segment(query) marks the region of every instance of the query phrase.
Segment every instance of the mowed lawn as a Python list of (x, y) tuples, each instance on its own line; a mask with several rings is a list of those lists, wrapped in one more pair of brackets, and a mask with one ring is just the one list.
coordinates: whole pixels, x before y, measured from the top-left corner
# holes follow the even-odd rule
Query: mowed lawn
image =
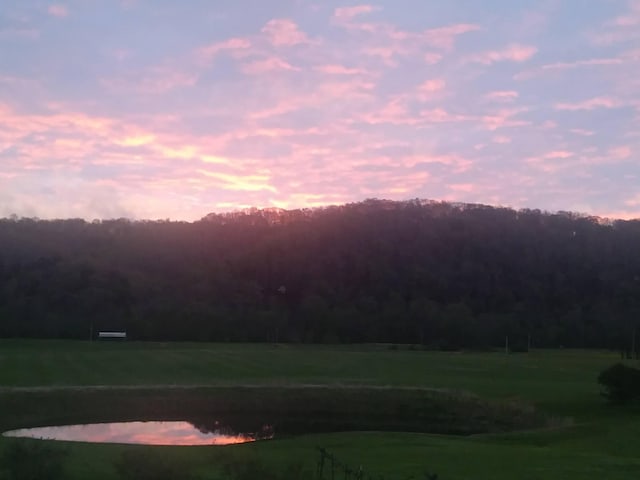
[[(405, 433), (357, 432), (306, 435), (247, 445), (224, 447), (141, 447), (70, 444), (70, 459), (67, 466), (70, 478), (114, 478), (113, 460), (126, 448), (162, 453), (163, 457), (186, 460), (202, 478), (216, 478), (215, 464), (219, 455), (256, 456), (278, 465), (301, 460), (312, 473), (316, 459), (315, 446), (322, 445), (349, 463), (386, 478), (420, 478), (425, 470), (437, 471), (442, 479), (640, 479), (640, 415), (638, 411), (605, 405), (595, 378), (601, 370), (620, 360), (616, 353), (561, 350), (508, 355), (501, 353), (453, 353), (413, 351), (403, 347), (395, 351), (384, 345), (358, 346), (318, 346), (155, 343), (117, 343), (54, 341), (0, 341), (0, 388), (111, 385), (145, 386), (172, 385), (276, 385), (281, 384), (374, 385), (445, 388), (469, 391), (485, 397), (519, 399), (533, 403), (540, 409), (558, 418), (558, 428), (541, 431), (467, 437), (456, 437)], [(574, 420), (567, 428), (566, 416)], [(3, 439), (0, 447), (14, 440)], [(0, 418), (11, 413), (0, 411)]]

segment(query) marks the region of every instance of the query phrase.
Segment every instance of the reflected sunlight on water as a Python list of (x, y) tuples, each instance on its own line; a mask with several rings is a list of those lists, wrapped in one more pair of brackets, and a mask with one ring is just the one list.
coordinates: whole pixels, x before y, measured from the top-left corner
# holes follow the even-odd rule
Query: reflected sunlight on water
[(139, 421), (135, 422), (104, 423), (79, 425), (56, 426), (22, 429), (5, 432), (3, 436), (69, 441), (75, 441), (97, 443), (113, 443), (159, 445), (225, 445), (252, 442), (258, 440), (272, 438), (274, 434), (266, 427), (260, 433), (233, 433), (226, 429), (222, 429), (210, 431), (196, 428), (193, 424), (185, 421)]

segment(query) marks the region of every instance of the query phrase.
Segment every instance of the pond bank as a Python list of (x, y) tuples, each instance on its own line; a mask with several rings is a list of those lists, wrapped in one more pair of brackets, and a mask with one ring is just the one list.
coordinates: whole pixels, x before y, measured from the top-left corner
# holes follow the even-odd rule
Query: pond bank
[(228, 387), (113, 387), (85, 387), (5, 389), (0, 395), (0, 431), (40, 426), (86, 423), (156, 420), (187, 420), (204, 426), (213, 422), (227, 423), (249, 431), (265, 424), (272, 425), (277, 435), (305, 433), (349, 431), (399, 431), (462, 435), (503, 432), (544, 427), (549, 419), (528, 404), (521, 401), (487, 400), (465, 392), (433, 389), (354, 386), (319, 386), (315, 385), (259, 386), (245, 386)]

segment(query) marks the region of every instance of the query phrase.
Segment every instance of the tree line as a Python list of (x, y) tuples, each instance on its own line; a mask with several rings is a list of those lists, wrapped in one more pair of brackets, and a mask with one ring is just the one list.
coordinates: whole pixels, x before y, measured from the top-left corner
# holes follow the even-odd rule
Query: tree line
[(553, 212), (418, 200), (397, 202), (375, 199), (347, 205), (298, 210), (256, 209), (207, 216), (197, 222), (108, 220), (88, 222), (80, 219), (46, 220), (13, 217), (0, 220), (0, 336), (86, 338), (97, 331), (124, 329), (133, 339), (271, 342), (383, 342), (411, 344), (443, 349), (486, 348), (504, 345), (506, 336), (514, 350), (530, 344), (539, 347), (586, 347), (631, 348), (640, 319), (640, 221), (605, 220), (567, 212)]

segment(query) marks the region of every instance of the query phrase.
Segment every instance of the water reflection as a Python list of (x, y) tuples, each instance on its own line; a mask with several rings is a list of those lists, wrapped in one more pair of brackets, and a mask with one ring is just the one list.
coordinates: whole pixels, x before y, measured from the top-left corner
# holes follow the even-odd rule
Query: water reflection
[(197, 427), (186, 421), (138, 421), (134, 422), (103, 423), (79, 425), (57, 426), (22, 429), (5, 432), (4, 436), (70, 441), (76, 441), (98, 443), (115, 443), (157, 445), (225, 445), (252, 442), (258, 440), (272, 438), (273, 433), (270, 427), (264, 427), (260, 432), (252, 433), (235, 433), (226, 428), (218, 427), (211, 430), (200, 425)]

